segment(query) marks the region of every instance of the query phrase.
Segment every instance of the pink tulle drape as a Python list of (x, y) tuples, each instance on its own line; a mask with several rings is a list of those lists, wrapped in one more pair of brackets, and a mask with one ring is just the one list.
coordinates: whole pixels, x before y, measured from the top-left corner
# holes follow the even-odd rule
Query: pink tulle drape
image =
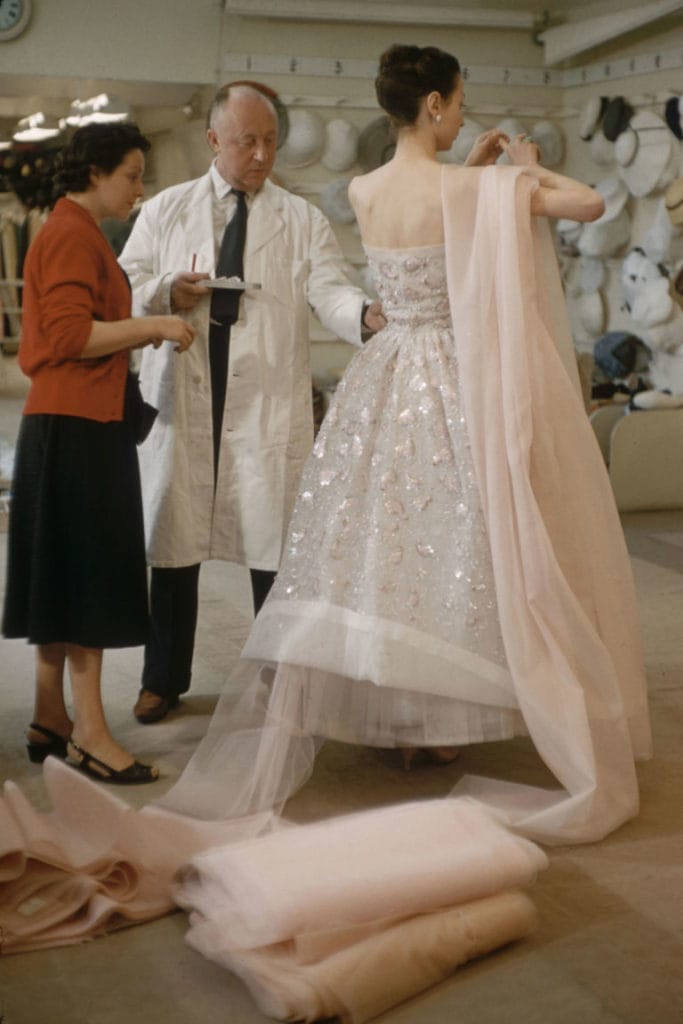
[(536, 748), (564, 789), (552, 792), (481, 780), (465, 780), (462, 789), (506, 812), (510, 823), (533, 838), (550, 843), (595, 841), (638, 812), (638, 792), (634, 760), (650, 756), (650, 736), (638, 612), (628, 556), (608, 477), (576, 387), (556, 262), (542, 225), (533, 226), (528, 212), (535, 181), (516, 167), (443, 171), (442, 182), (449, 289), (464, 405), (492, 554), (501, 626), (517, 700)]

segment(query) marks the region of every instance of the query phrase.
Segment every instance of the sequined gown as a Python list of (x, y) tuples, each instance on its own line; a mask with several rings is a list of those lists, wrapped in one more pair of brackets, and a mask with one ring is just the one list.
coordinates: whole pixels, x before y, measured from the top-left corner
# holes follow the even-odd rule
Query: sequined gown
[(281, 570), (244, 650), (245, 657), (297, 666), (299, 725), (312, 734), (379, 746), (478, 742), (506, 738), (525, 730), (511, 692), (498, 616), (490, 553), (461, 405), (446, 280), (443, 246), (399, 250), (366, 250), (388, 323), (353, 359), (335, 395), (304, 472)]

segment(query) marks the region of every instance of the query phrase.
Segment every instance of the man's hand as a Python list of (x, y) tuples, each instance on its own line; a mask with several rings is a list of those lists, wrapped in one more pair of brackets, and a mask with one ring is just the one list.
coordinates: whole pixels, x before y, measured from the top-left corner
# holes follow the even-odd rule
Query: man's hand
[(371, 332), (375, 333), (383, 329), (386, 325), (387, 321), (383, 313), (381, 304), (377, 299), (367, 306), (363, 318), (363, 326), (367, 328)]
[(210, 275), (206, 273), (180, 272), (173, 277), (170, 294), (171, 300), (171, 308), (174, 312), (179, 311), (187, 311), (193, 309), (204, 296), (210, 294), (210, 290), (201, 284), (202, 281), (209, 279)]

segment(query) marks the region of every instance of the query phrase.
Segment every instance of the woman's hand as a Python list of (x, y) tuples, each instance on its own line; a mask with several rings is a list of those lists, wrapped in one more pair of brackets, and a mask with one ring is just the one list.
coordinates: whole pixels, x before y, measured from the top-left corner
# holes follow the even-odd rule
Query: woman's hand
[(538, 146), (529, 135), (520, 134), (503, 146), (503, 149), (513, 165), (520, 166), (526, 166), (539, 163), (540, 155), (540, 151)]
[(491, 129), (477, 137), (465, 162), (465, 166), (484, 166), (494, 164), (504, 150), (504, 146), (509, 142), (509, 137), (497, 129)]
[(175, 343), (176, 352), (182, 352), (187, 350), (193, 342), (195, 337), (195, 329), (186, 321), (179, 316), (172, 315), (168, 316), (156, 316), (144, 318), (142, 322), (149, 325), (149, 335), (139, 348), (151, 345), (157, 349), (165, 339)]
[(93, 321), (89, 338), (80, 354), (80, 358), (99, 358), (122, 350), (142, 348), (152, 345), (157, 349), (165, 339), (176, 343), (176, 350), (180, 352), (185, 351), (193, 342), (195, 335), (195, 329), (178, 315), (160, 315), (160, 316), (132, 317), (118, 321)]

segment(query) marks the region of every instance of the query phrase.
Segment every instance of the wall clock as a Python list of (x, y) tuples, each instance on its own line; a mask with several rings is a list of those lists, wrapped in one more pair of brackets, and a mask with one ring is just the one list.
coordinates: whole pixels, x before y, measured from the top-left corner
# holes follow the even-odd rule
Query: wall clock
[(31, 12), (32, 0), (0, 0), (0, 42), (13, 39), (20, 35), (29, 23)]

